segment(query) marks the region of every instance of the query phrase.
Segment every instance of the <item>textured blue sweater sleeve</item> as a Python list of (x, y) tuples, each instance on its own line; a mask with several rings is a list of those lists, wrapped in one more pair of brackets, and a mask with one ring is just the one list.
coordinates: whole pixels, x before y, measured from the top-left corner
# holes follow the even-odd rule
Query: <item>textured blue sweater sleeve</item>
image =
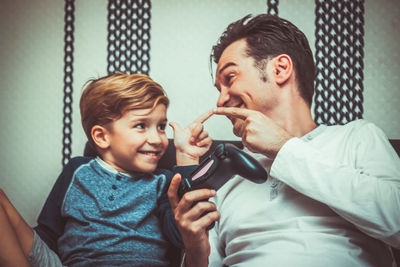
[(64, 233), (65, 219), (61, 215), (61, 208), (65, 194), (71, 181), (75, 171), (79, 166), (88, 162), (92, 159), (91, 158), (83, 157), (77, 157), (70, 160), (70, 162), (66, 165), (56, 181), (44, 205), (38, 218), (38, 225), (34, 229), (44, 242), (53, 250), (57, 253), (58, 252), (57, 245), (57, 239)]

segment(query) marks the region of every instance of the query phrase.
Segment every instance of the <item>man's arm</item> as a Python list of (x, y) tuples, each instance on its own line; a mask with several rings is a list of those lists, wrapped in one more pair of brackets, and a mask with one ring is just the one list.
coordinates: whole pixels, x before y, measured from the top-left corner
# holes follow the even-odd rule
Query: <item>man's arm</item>
[(208, 258), (210, 254), (210, 246), (208, 238), (208, 231), (206, 228), (213, 222), (219, 219), (220, 215), (216, 208), (214, 203), (206, 201), (199, 202), (193, 206), (193, 203), (215, 196), (215, 191), (207, 189), (204, 189), (187, 192), (180, 201), (177, 193), (181, 177), (179, 173), (173, 177), (168, 192), (168, 196), (179, 230), (181, 234), (185, 249), (184, 265), (187, 267), (199, 267), (208, 266)]
[(287, 184), (301, 193), (308, 196), (329, 206), (339, 215), (354, 225), (363, 232), (396, 248), (400, 248), (400, 159), (396, 154), (382, 131), (370, 123), (364, 123), (360, 128), (346, 139), (346, 144), (337, 144), (337, 146), (347, 146), (348, 152), (344, 154), (341, 162), (324, 153), (322, 148), (317, 148), (297, 138), (291, 140), (285, 144), (277, 156), (271, 168), (271, 175), (280, 179)]
[[(214, 113), (236, 117), (245, 121), (235, 133), (242, 137), (242, 142), (250, 151), (263, 154), (274, 160), (270, 174), (303, 194), (329, 206), (345, 219), (353, 224), (365, 233), (399, 249), (400, 242), (400, 161), (383, 132), (372, 124), (361, 121), (363, 127), (351, 135), (352, 141), (345, 140), (341, 143), (336, 144), (338, 148), (352, 144), (351, 151), (346, 156), (354, 156), (353, 162), (346, 165), (331, 157), (330, 152), (326, 154), (320, 152), (321, 149), (314, 148), (298, 138), (293, 138), (270, 119), (257, 111), (235, 108), (218, 108)], [(331, 144), (331, 139), (325, 141)]]
[(162, 223), (163, 232), (171, 243), (178, 248), (183, 249), (184, 245), (177, 226), (175, 221), (174, 216), (167, 194), (168, 187), (170, 186), (171, 181), (174, 174), (179, 173), (183, 176), (189, 175), (198, 165), (193, 165), (189, 166), (174, 166), (173, 173), (168, 170), (156, 169), (155, 174), (161, 173), (165, 174), (167, 179), (165, 187), (158, 201), (158, 211), (159, 217)]

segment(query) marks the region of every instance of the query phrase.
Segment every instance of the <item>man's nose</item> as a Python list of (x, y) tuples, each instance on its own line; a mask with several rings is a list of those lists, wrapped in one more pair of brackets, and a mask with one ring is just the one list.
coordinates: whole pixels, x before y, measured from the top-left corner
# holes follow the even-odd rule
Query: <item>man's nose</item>
[(230, 100), (230, 96), (226, 90), (222, 89), (221, 89), (219, 97), (217, 101), (217, 105), (218, 107), (222, 107), (226, 105), (229, 101)]

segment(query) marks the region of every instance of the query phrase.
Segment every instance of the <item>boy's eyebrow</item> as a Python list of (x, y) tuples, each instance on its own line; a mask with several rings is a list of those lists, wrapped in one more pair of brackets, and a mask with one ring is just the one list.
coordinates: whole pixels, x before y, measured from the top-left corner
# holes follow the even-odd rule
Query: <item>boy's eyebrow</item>
[[(136, 116), (131, 118), (129, 121), (134, 122), (147, 121), (151, 118), (147, 115), (139, 115), (141, 116)], [(158, 121), (166, 122), (169, 120), (165, 117), (166, 118), (162, 118)]]

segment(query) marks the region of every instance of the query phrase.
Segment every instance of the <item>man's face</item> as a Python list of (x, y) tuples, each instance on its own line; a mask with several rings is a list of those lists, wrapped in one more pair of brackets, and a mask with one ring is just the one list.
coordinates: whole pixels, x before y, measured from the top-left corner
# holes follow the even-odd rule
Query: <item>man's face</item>
[[(226, 48), (222, 54), (217, 66), (216, 75), (216, 80), (215, 85), (220, 93), (217, 103), (217, 107), (236, 107), (250, 109), (260, 111), (267, 116), (277, 104), (276, 87), (274, 87), (269, 74), (272, 70), (272, 65), (270, 61), (266, 64), (265, 68), (261, 70), (255, 66), (255, 59), (246, 55), (247, 44), (245, 40), (241, 39), (233, 43)], [(234, 132), (236, 136), (243, 121), (239, 119), (230, 118), (234, 128)]]

